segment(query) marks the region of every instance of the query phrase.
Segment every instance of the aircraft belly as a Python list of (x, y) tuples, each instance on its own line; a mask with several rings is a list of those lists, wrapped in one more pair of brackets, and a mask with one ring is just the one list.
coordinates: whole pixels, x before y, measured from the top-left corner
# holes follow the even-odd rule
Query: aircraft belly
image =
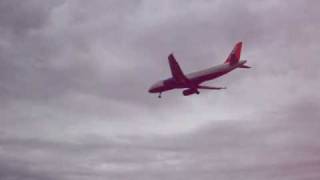
[(161, 89), (163, 90), (161, 91), (166, 91), (177, 88), (185, 88), (185, 85), (184, 84), (180, 84), (175, 81), (174, 79), (170, 78), (166, 80), (164, 80), (164, 85)]
[[(223, 65), (224, 66), (219, 66), (214, 68), (210, 68), (205, 70), (187, 75), (187, 77), (191, 82), (195, 84), (199, 84), (205, 81), (211, 80), (219, 77), (225, 74), (226, 74), (236, 68), (236, 66), (232, 67)], [(186, 88), (189, 87), (185, 84), (178, 83), (177, 81), (172, 78), (170, 78), (163, 81), (163, 83), (164, 83), (162, 87), (159, 87), (158, 91), (162, 91), (161, 92), (170, 90), (178, 88), (178, 89), (182, 88)]]

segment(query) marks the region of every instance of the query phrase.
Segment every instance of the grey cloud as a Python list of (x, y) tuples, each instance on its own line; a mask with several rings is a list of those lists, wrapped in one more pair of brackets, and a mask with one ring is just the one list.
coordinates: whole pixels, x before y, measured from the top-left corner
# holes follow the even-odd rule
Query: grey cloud
[(17, 35), (24, 34), (33, 29), (38, 29), (46, 25), (50, 14), (48, 14), (54, 7), (62, 2), (61, 0), (55, 1), (45, 1), (33, 0), (26, 2), (22, 2), (15, 0), (3, 0), (0, 2), (1, 14), (1, 18), (0, 29), (5, 32), (10, 33), (15, 33), (12, 35)]
[[(86, 135), (73, 142), (56, 142), (31, 139), (1, 139), (2, 153), (10, 157), (15, 157), (15, 162), (20, 165), (24, 162), (23, 168), (33, 161), (33, 168), (51, 175), (59, 174), (59, 180), (68, 177), (77, 177), (81, 179), (97, 179), (110, 178), (133, 179), (158, 179), (162, 178), (173, 179), (181, 178), (190, 179), (198, 178), (203, 179), (221, 178), (226, 179), (234, 178), (243, 179), (300, 179), (317, 177), (319, 169), (319, 144), (314, 138), (319, 130), (318, 125), (319, 113), (314, 111), (313, 108), (318, 108), (313, 101), (305, 101), (280, 111), (265, 115), (266, 118), (250, 120), (222, 122), (212, 122), (206, 127), (192, 133), (180, 135), (173, 137), (134, 137), (128, 136), (121, 137), (117, 140), (109, 140), (104, 137), (93, 135)], [(310, 112), (307, 117), (301, 112), (305, 107)], [(308, 124), (301, 122), (302, 118)], [(32, 160), (37, 158), (37, 163)], [(11, 171), (6, 171), (9, 176)], [(17, 152), (25, 152), (23, 155)], [(59, 165), (62, 161), (64, 166)]]

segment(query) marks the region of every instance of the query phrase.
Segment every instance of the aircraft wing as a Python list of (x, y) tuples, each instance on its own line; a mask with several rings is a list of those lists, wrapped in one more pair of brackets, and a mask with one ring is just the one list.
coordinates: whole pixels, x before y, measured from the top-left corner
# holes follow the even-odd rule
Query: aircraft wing
[(188, 82), (188, 80), (186, 76), (185, 76), (178, 63), (173, 55), (174, 54), (170, 54), (168, 57), (170, 67), (172, 76), (177, 82), (184, 84)]
[(200, 85), (199, 84), (198, 89), (203, 89), (216, 90), (226, 89), (226, 87), (216, 87), (204, 86)]

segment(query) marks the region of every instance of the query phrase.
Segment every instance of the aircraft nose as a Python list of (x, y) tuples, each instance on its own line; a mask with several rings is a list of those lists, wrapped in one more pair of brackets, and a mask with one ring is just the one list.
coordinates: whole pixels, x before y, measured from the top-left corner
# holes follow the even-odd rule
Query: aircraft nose
[(149, 93), (151, 93), (155, 92), (155, 84), (151, 86), (148, 90)]
[(162, 81), (160, 82), (158, 82), (154, 84), (149, 88), (148, 92), (153, 93), (159, 92), (158, 91), (158, 90), (161, 86), (162, 85)]
[(152, 93), (153, 92), (153, 88), (151, 86), (148, 90), (149, 93)]

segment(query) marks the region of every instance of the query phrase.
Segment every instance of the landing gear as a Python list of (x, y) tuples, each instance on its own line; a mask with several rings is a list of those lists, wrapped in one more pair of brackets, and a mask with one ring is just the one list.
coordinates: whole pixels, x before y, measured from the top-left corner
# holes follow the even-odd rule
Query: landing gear
[(160, 92), (158, 96), (158, 98), (161, 98), (162, 96), (162, 92)]
[(196, 94), (199, 95), (201, 93), (197, 90), (196, 89)]

